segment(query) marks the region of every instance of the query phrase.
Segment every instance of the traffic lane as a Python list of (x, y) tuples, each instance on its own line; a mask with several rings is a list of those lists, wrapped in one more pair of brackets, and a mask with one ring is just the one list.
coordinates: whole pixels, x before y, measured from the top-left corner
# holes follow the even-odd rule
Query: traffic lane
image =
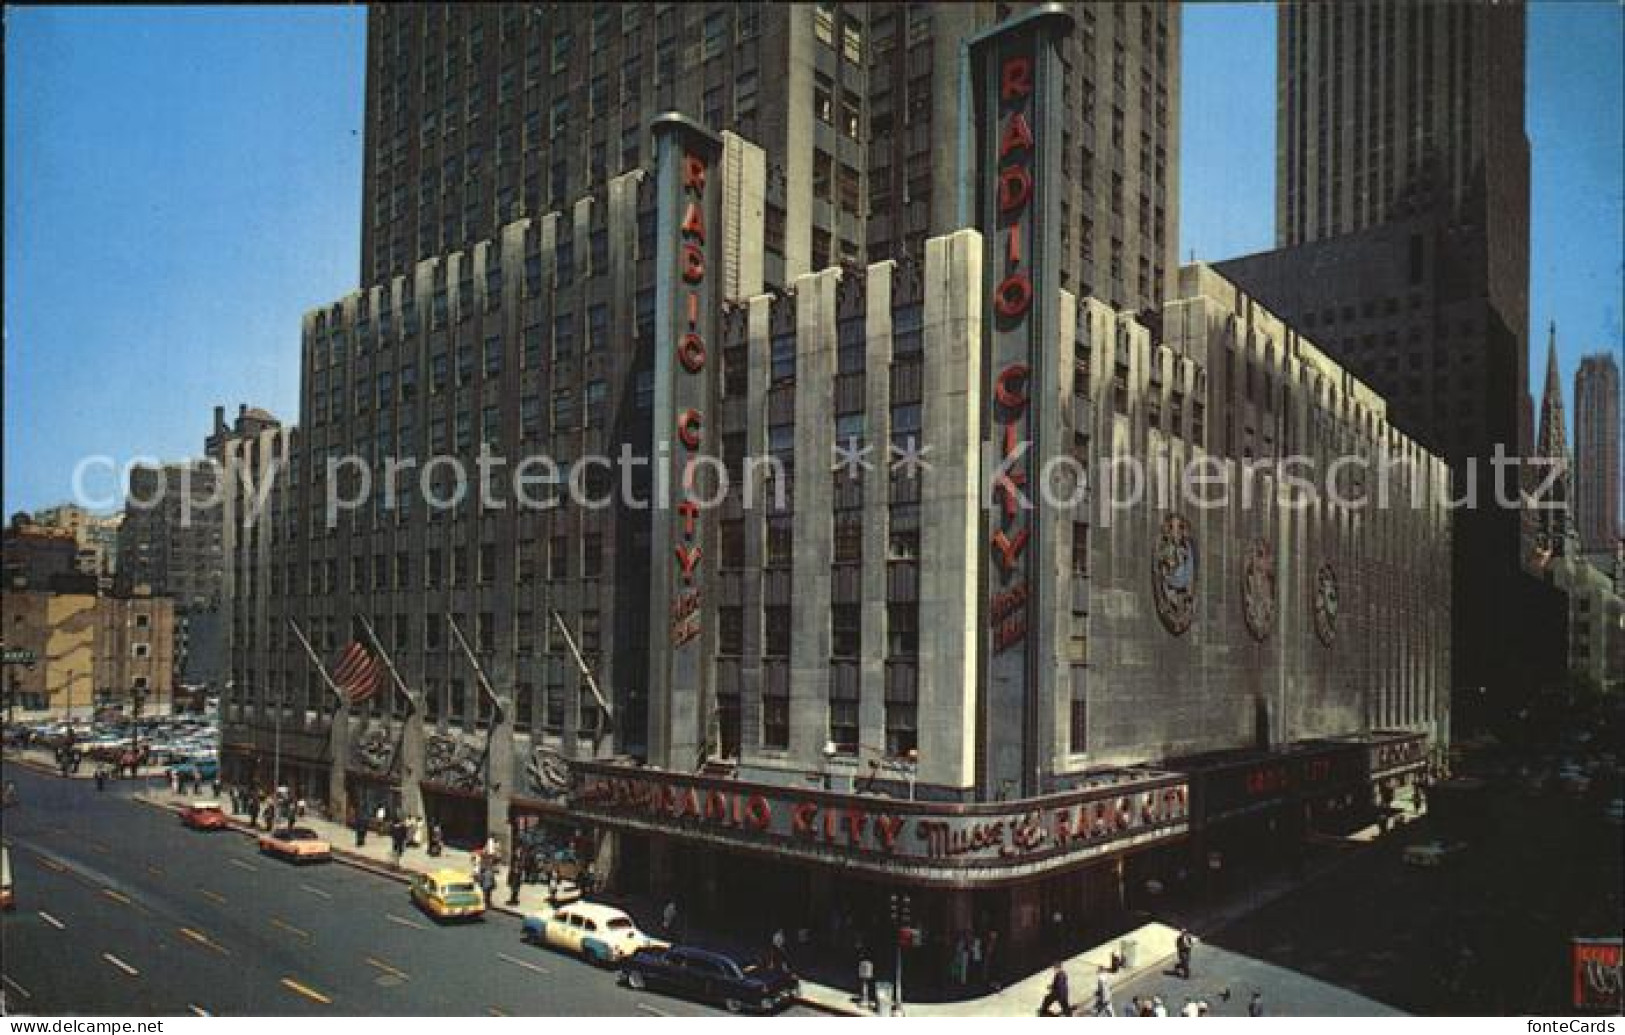
[(99, 874), (82, 871), (13, 841), (12, 856), (19, 897), (18, 910), (4, 921), (5, 973), (29, 989), (31, 997), (25, 1008), (40, 1013), (133, 1013), (147, 1015), (176, 1015), (203, 1010), (218, 1012), (220, 1002), (251, 1004), (259, 999), (256, 986), (264, 960), (230, 959), (194, 939), (209, 937), (199, 926), (187, 927), (194, 935), (184, 935), (181, 919), (145, 896), (120, 893), (115, 898)]
[[(349, 1011), (383, 1013), (445, 1012), (448, 1006), (463, 1014), (609, 1013), (709, 1016), (719, 1012), (707, 1005), (665, 999), (617, 988), (614, 972), (520, 942), (517, 919), (494, 913), (482, 923), (441, 928), (410, 906), (403, 885), (339, 864), (297, 867), (257, 855), (253, 840), (228, 832), (200, 833), (183, 829), (170, 813), (40, 776), (32, 798), (54, 806), (77, 805), (67, 813), (77, 819), (65, 826), (52, 820), (39, 826), (39, 834), (65, 857), (77, 855), (82, 866), (107, 866), (135, 899), (162, 901), (169, 914), (186, 918), (218, 944), (291, 966), (317, 956), (325, 983), (300, 982)], [(117, 841), (120, 851), (98, 852), (89, 839)], [(240, 998), (254, 1002), (264, 983), (257, 980)], [(288, 958), (289, 949), (303, 952), (299, 959)]]

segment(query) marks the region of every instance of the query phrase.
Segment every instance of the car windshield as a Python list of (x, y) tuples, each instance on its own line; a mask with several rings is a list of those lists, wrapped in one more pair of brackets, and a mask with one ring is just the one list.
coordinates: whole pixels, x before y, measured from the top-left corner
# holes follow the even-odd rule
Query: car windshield
[(288, 840), (318, 840), (317, 835), (313, 831), (303, 828), (297, 828), (286, 832), (282, 836)]
[(630, 919), (626, 918), (615, 918), (607, 921), (606, 925), (609, 930), (614, 931), (628, 931), (632, 929), (634, 925)]
[(475, 892), (475, 886), (471, 883), (456, 883), (444, 885), (443, 889), (446, 894), (467, 894)]

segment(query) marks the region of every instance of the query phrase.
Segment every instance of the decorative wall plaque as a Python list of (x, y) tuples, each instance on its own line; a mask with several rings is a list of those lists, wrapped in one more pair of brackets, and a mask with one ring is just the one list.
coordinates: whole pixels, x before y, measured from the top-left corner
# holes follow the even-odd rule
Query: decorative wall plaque
[(557, 797), (568, 793), (575, 785), (574, 772), (569, 759), (554, 747), (537, 746), (532, 749), (526, 768), (527, 780), (533, 792), (546, 797)]
[(484, 790), (483, 754), (471, 745), (453, 737), (432, 733), (425, 739), (425, 782), (436, 784), (457, 790), (480, 792)]
[(352, 745), (351, 752), (352, 768), (360, 772), (382, 775), (389, 772), (393, 764), (395, 752), (394, 740), (387, 729), (382, 727), (372, 727), (359, 736)]
[(1180, 636), (1189, 629), (1194, 619), (1195, 601), (1194, 587), (1197, 571), (1197, 549), (1189, 522), (1179, 515), (1169, 515), (1164, 518), (1159, 536), (1153, 550), (1152, 588), (1159, 619), (1170, 633)]
[(1331, 646), (1335, 639), (1339, 607), (1339, 593), (1336, 575), (1330, 563), (1323, 563), (1316, 573), (1313, 600), (1313, 615), (1316, 634), (1324, 645)]
[(1272, 546), (1268, 540), (1258, 539), (1251, 546), (1243, 571), (1243, 607), (1247, 628), (1254, 638), (1262, 643), (1273, 631), (1277, 607), (1275, 566)]

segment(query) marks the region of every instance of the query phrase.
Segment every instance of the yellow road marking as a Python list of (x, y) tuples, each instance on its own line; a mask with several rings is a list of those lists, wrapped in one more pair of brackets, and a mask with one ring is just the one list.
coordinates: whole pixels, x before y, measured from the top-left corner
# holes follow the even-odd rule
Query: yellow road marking
[(386, 919), (403, 926), (419, 929), (426, 929), (425, 925), (409, 919), (399, 917), (393, 914), (386, 913)]
[(105, 896), (126, 905), (130, 905), (131, 901), (128, 897), (117, 891), (109, 888), (102, 888), (101, 893)]
[(488, 1007), (488, 1012), (490, 1016), (497, 1017), (506, 1017), (510, 1015), (495, 1007)]
[(211, 1013), (202, 1007), (195, 1004), (189, 1004), (189, 1008), (196, 1016), (203, 1017), (208, 1017), (213, 1016)]
[(56, 872), (66, 872), (67, 867), (45, 856), (36, 854), (42, 865)]
[(311, 937), (308, 932), (302, 930), (287, 923), (276, 917), (272, 917), (270, 920), (271, 925), (296, 936), (307, 939)]
[(365, 962), (389, 975), (405, 980), (410, 978), (406, 973), (391, 965), (371, 957), (366, 957)]
[(224, 904), (226, 901), (225, 897), (215, 892), (205, 889), (199, 889), (200, 893), (205, 897), (219, 904)]
[(670, 1017), (672, 1015), (645, 1003), (640, 1002), (636, 1004), (639, 1009), (653, 1015), (663, 1017)]
[(182, 935), (195, 942), (222, 954), (229, 954), (229, 950), (214, 942), (206, 935), (190, 928), (180, 927), (179, 931)]
[(291, 978), (285, 977), (281, 981), (282, 985), (292, 991), (324, 1005), (332, 1003), (330, 998)]

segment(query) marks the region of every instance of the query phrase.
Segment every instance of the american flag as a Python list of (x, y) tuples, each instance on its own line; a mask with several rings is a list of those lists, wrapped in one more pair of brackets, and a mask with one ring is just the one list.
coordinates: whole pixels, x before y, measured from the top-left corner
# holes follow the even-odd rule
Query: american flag
[(380, 685), (381, 667), (379, 662), (365, 646), (353, 639), (345, 648), (331, 674), (332, 681), (349, 702), (353, 704), (368, 700), (377, 693)]

